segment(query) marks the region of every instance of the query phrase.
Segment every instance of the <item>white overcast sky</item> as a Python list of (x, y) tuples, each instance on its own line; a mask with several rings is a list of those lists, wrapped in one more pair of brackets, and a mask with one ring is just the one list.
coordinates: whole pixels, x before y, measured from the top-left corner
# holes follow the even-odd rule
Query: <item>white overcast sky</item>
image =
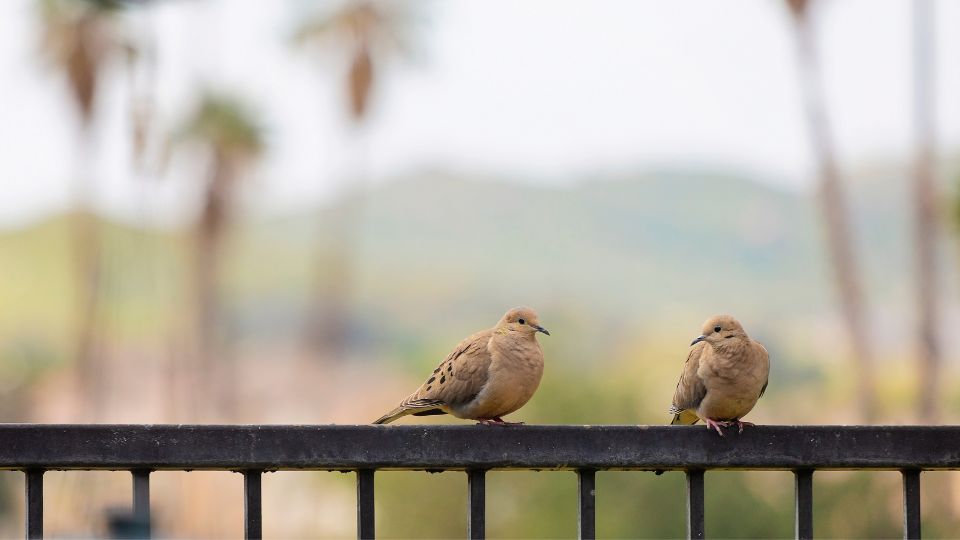
[[(326, 198), (362, 158), (371, 177), (385, 178), (425, 168), (501, 174), (538, 181), (551, 181), (598, 172), (667, 164), (726, 167), (758, 174), (764, 180), (803, 189), (809, 185), (810, 153), (801, 111), (790, 22), (780, 0), (570, 1), (454, 1), (423, 3), (418, 58), (393, 64), (379, 85), (364, 144), (358, 143), (345, 118), (339, 64), (333, 56), (318, 57), (291, 50), (288, 37), (310, 2), (257, 0), (169, 0), (130, 17), (129, 26), (139, 34), (156, 36), (158, 125), (175, 128), (200, 87), (229, 88), (246, 99), (260, 113), (268, 130), (269, 153), (254, 175), (252, 205), (278, 211), (309, 207)], [(875, 158), (908, 157), (911, 138), (911, 0), (822, 0), (816, 18), (830, 111), (843, 162), (848, 165)], [(75, 117), (62, 79), (37, 59), (36, 0), (0, 1), (0, 176), (0, 226), (21, 224), (67, 206), (76, 162)], [(127, 130), (129, 80), (116, 69), (105, 84), (97, 106), (100, 146), (96, 151), (97, 205), (112, 215), (137, 218), (146, 211), (160, 218), (189, 212), (199, 170), (184, 159), (175, 159), (164, 178), (148, 181), (131, 177)], [(960, 32), (950, 32), (960, 21), (960, 2), (937, 1), (939, 140), (943, 148), (956, 148), (960, 133)]]

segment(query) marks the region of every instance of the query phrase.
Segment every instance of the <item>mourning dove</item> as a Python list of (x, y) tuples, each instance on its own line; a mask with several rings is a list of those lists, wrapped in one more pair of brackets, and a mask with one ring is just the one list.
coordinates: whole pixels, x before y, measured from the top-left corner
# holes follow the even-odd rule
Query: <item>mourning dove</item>
[(741, 433), (744, 425), (754, 425), (740, 420), (752, 409), (767, 387), (769, 371), (769, 358), (766, 349), (759, 343), (749, 338), (738, 321), (729, 315), (717, 315), (704, 322), (701, 335), (694, 340), (674, 395), (670, 413), (674, 415), (671, 424), (693, 425), (700, 419), (704, 420), (708, 429), (714, 429), (723, 437), (722, 428), (736, 423)]
[(427, 381), (416, 391), (401, 402), (399, 406), (375, 421), (374, 424), (385, 424), (407, 415), (419, 416), (449, 414), (459, 418), (477, 420), (483, 424), (510, 424), (500, 418), (519, 409), (530, 399), (538, 387), (543, 371), (543, 354), (535, 335), (539, 332), (550, 335), (539, 323), (538, 315), (531, 308), (519, 307), (508, 311), (493, 328), (476, 333), (462, 341), (433, 372)]

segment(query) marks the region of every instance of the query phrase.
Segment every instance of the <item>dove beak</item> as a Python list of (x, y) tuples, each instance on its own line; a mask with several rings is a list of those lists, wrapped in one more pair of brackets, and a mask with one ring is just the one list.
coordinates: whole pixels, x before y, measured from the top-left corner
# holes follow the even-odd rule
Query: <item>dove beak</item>
[(550, 335), (549, 331), (541, 326), (537, 325), (532, 326), (534, 327), (537, 332), (539, 332), (543, 333), (548, 336)]
[(707, 339), (707, 335), (701, 335), (691, 342), (690, 346), (692, 346)]

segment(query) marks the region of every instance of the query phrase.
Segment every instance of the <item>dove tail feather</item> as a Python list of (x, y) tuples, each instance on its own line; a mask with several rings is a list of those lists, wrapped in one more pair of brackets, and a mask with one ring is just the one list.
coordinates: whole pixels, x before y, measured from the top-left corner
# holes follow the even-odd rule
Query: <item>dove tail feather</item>
[(413, 411), (405, 408), (401, 406), (396, 408), (371, 423), (376, 424), (386, 424), (398, 419), (404, 416), (415, 413)]
[(443, 405), (443, 401), (422, 399), (420, 400), (405, 400), (397, 407), (383, 416), (374, 421), (373, 424), (387, 424), (404, 416), (411, 415), (417, 415), (419, 416), (437, 414), (445, 414), (445, 412), (439, 409)]
[(671, 425), (695, 425), (700, 419), (696, 413), (692, 410), (689, 409), (676, 412), (671, 422)]

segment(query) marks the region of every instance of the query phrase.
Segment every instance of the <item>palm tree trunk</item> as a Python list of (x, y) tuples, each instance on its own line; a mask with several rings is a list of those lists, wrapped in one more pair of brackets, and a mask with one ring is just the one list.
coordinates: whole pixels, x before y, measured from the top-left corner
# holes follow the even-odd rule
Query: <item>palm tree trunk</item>
[(354, 203), (350, 197), (346, 197), (333, 221), (334, 234), (331, 235), (330, 243), (319, 258), (319, 268), (313, 302), (307, 322), (306, 337), (307, 344), (316, 351), (336, 358), (347, 350), (349, 295), (352, 288), (354, 249), (356, 217), (352, 207)]
[(842, 313), (851, 344), (857, 388), (857, 406), (861, 420), (868, 423), (874, 420), (876, 414), (873, 352), (868, 338), (864, 299), (850, 223), (848, 206), (837, 166), (831, 138), (829, 122), (823, 101), (818, 59), (813, 33), (806, 10), (801, 9), (794, 18), (804, 96), (804, 108), (817, 167), (819, 182), (818, 198), (825, 227), (826, 241)]
[(80, 150), (74, 188), (75, 211), (72, 216), (71, 228), (76, 297), (77, 332), (75, 346), (75, 363), (78, 404), (77, 411), (85, 411), (88, 420), (96, 420), (100, 412), (103, 390), (97, 354), (97, 341), (101, 280), (101, 272), (99, 224), (90, 196), (93, 189), (93, 177), (92, 170), (95, 147), (92, 130), (87, 125), (80, 132)]
[(914, 134), (915, 138), (913, 184), (916, 283), (918, 317), (917, 322), (919, 389), (917, 408), (918, 419), (927, 423), (937, 422), (939, 415), (938, 404), (939, 386), (937, 382), (941, 358), (937, 335), (939, 308), (936, 286), (938, 277), (937, 266), (938, 215), (934, 174), (935, 160), (935, 127), (934, 116), (935, 104), (933, 66), (934, 27), (933, 6), (929, 0), (916, 0), (912, 3), (914, 20)]
[(350, 297), (354, 287), (359, 244), (362, 240), (362, 227), (367, 206), (368, 184), (367, 159), (368, 139), (362, 117), (354, 122), (352, 134), (353, 148), (349, 182), (341, 192), (340, 199), (341, 203), (332, 221), (335, 230), (330, 241), (329, 248), (320, 259), (316, 296), (308, 319), (307, 341), (314, 349), (337, 358), (348, 350), (350, 335)]
[(193, 270), (196, 336), (199, 356), (197, 367), (199, 394), (208, 397), (207, 404), (222, 409), (223, 402), (222, 393), (223, 381), (221, 371), (222, 338), (219, 318), (220, 308), (220, 297), (218, 289), (221, 253), (224, 228), (227, 217), (227, 205), (226, 194), (230, 180), (229, 167), (223, 158), (215, 157), (200, 219), (195, 232), (193, 262)]

